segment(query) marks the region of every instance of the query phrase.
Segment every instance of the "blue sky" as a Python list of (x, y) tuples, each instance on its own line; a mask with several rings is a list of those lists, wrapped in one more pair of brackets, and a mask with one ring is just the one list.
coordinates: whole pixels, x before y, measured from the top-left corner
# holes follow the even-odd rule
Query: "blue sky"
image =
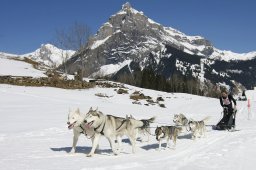
[[(252, 51), (256, 51), (256, 1), (252, 0), (130, 0), (131, 5), (136, 9), (144, 12), (144, 14), (159, 23), (179, 30), (189, 35), (200, 35), (211, 41), (215, 47), (240, 53)], [(38, 48), (41, 44), (54, 42), (55, 36), (55, 31), (58, 29), (66, 28), (77, 22), (86, 24), (91, 27), (94, 34), (100, 26), (107, 21), (110, 16), (120, 10), (122, 5), (128, 0), (0, 0), (0, 51), (5, 52), (20, 54), (31, 52)]]

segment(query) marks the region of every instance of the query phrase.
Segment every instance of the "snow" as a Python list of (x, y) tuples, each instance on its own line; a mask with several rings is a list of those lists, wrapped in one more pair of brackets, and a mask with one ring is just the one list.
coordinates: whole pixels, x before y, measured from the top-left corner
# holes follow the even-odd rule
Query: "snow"
[(112, 35), (108, 36), (105, 38), (101, 40), (97, 40), (91, 45), (91, 49), (95, 49), (99, 47), (100, 45), (104, 44), (104, 42), (108, 40), (111, 36)]
[(240, 74), (244, 71), (240, 70), (236, 69), (237, 70), (232, 70), (228, 69), (227, 72), (238, 74)]
[(149, 18), (148, 17), (148, 22), (152, 24), (160, 25), (160, 24), (156, 22)]
[(68, 50), (63, 50), (58, 48), (51, 44), (42, 44), (40, 48), (35, 51), (31, 53), (21, 55), (22, 58), (25, 57), (29, 58), (40, 63), (42, 63), (48, 66), (54, 66), (54, 65), (58, 66), (62, 64), (65, 56), (67, 59), (68, 60), (75, 52), (76, 51)]
[(101, 66), (100, 70), (92, 74), (92, 77), (103, 76), (111, 75), (111, 74), (115, 73), (125, 66), (130, 64), (132, 60), (126, 60), (117, 64), (113, 64), (105, 65)]
[[(167, 39), (171, 39), (167, 37), (173, 37), (171, 38), (177, 39), (178, 43), (183, 44), (181, 45), (185, 48), (184, 52), (191, 54), (191, 51), (195, 50), (199, 50), (198, 51), (197, 55), (205, 56), (202, 52), (207, 46), (203, 45), (197, 45), (193, 44), (193, 41), (196, 40), (205, 39), (204, 37), (198, 36), (190, 36), (183, 33), (173, 28), (169, 27), (164, 27), (164, 31), (168, 34), (167, 35), (164, 39), (169, 40)], [(230, 51), (224, 50), (220, 50), (216, 48), (213, 47), (214, 52), (209, 56), (206, 56), (212, 59), (222, 60), (226, 61), (237, 60), (250, 60), (256, 58), (256, 51), (254, 51), (246, 53), (237, 53)], [(150, 19), (147, 20), (151, 23), (153, 23), (155, 22)], [(176, 42), (174, 41), (172, 40), (172, 42)], [(179, 39), (176, 38), (179, 37)]]
[(42, 44), (41, 47), (33, 52), (25, 54), (20, 55), (16, 54), (11, 54), (0, 52), (0, 57), (5, 58), (10, 58), (17, 57), (21, 59), (24, 59), (25, 57), (37, 62), (43, 64), (47, 66), (52, 67), (58, 66), (63, 63), (63, 58), (65, 57), (68, 59), (76, 52), (72, 50), (66, 50), (60, 49), (51, 44)]
[[(192, 95), (176, 93), (167, 93), (133, 87), (128, 85), (130, 94), (136, 89), (141, 90), (144, 94), (152, 96), (154, 100), (159, 96), (164, 97), (164, 102), (167, 108), (161, 108), (158, 106), (133, 105), (128, 95), (118, 95), (113, 88), (96, 88), (84, 90), (67, 90), (55, 88), (41, 87), (26, 87), (6, 85), (0, 85), (0, 112), (2, 116), (0, 127), (0, 165), (1, 169), (9, 170), (24, 169), (30, 170), (39, 169), (45, 170), (94, 169), (171, 169), (219, 169), (231, 170), (246, 169), (253, 169), (255, 166), (256, 142), (256, 121), (254, 116), (248, 121), (246, 102), (238, 102), (237, 129), (241, 130), (236, 132), (220, 131), (212, 131), (208, 126), (207, 137), (194, 140), (190, 140), (190, 134), (182, 134), (177, 141), (176, 149), (170, 149), (158, 151), (158, 144), (154, 136), (150, 136), (150, 142), (137, 142), (137, 153), (131, 154), (131, 147), (125, 138), (123, 145), (124, 149), (119, 156), (112, 155), (109, 144), (104, 137), (101, 138), (99, 151), (94, 157), (89, 158), (84, 155), (90, 151), (91, 141), (83, 136), (80, 137), (78, 143), (78, 153), (74, 154), (66, 153), (71, 149), (73, 132), (68, 130), (66, 123), (69, 108), (74, 109), (78, 107), (85, 114), (91, 106), (95, 108), (98, 107), (103, 113), (124, 116), (127, 114), (131, 114), (139, 119), (153, 116), (157, 116), (156, 123), (151, 126), (166, 124), (172, 124), (173, 113), (183, 113), (187, 116), (196, 120), (200, 120), (207, 116), (212, 116), (207, 125), (216, 124), (220, 118), (221, 108), (217, 99), (196, 96)], [(114, 97), (108, 98), (100, 98), (94, 95), (96, 93), (104, 93)], [(256, 95), (256, 91), (250, 91), (247, 97)], [(255, 99), (252, 102), (252, 111), (255, 111)]]
[(219, 49), (214, 48), (214, 53), (209, 57), (212, 59), (217, 59), (226, 61), (237, 60), (250, 60), (256, 58), (256, 51), (254, 51), (247, 53), (235, 53), (231, 51), (221, 50), (217, 50)]
[(0, 76), (3, 75), (21, 76), (41, 77), (45, 77), (47, 75), (43, 74), (43, 71), (40, 71), (34, 68), (33, 67), (32, 65), (24, 62), (6, 58), (4, 57), (0, 57)]

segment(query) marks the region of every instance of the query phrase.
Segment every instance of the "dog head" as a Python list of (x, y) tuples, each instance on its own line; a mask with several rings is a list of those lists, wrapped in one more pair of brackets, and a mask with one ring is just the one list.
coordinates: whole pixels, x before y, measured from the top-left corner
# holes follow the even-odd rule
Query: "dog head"
[(69, 111), (67, 125), (68, 123), (68, 129), (71, 129), (80, 125), (80, 118), (81, 120), (80, 110), (78, 109), (74, 111)]
[(158, 141), (162, 138), (165, 136), (163, 135), (165, 135), (163, 131), (163, 127), (157, 127), (155, 131), (156, 140)]
[(97, 123), (96, 123), (100, 118), (102, 114), (102, 113), (98, 111), (98, 109), (94, 110), (93, 111), (92, 106), (89, 111), (86, 115), (84, 119), (84, 124), (85, 122), (87, 126), (91, 128), (92, 127), (94, 127), (95, 128)]
[(182, 125), (182, 118), (185, 116), (182, 114), (174, 114), (173, 122), (177, 125)]

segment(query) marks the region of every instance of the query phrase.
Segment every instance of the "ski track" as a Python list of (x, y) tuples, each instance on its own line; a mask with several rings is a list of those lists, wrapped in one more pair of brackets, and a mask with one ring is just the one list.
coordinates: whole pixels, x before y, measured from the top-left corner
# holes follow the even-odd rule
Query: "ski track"
[[(206, 169), (252, 169), (254, 166), (254, 157), (256, 153), (256, 123), (253, 117), (248, 121), (246, 111), (246, 102), (238, 102), (240, 114), (237, 115), (237, 128), (242, 130), (236, 132), (220, 131), (214, 131), (207, 127), (206, 137), (198, 138), (195, 140), (191, 140), (190, 133), (184, 133), (178, 138), (176, 148), (171, 148), (158, 150), (158, 144), (154, 136), (150, 136), (150, 142), (137, 142), (137, 150), (135, 154), (131, 154), (131, 145), (126, 137), (123, 138), (123, 149), (120, 155), (114, 157), (106, 139), (103, 136), (100, 141), (100, 147), (93, 158), (89, 158), (85, 156), (91, 150), (91, 140), (87, 139), (83, 136), (79, 137), (77, 153), (73, 154), (68, 153), (71, 148), (72, 142), (72, 131), (67, 130), (66, 122), (69, 107), (73, 108), (78, 107), (85, 112), (92, 106), (94, 107), (98, 105), (100, 110), (107, 113), (118, 113), (125, 108), (127, 109), (121, 116), (128, 113), (133, 113), (140, 112), (134, 117), (138, 118), (145, 118), (153, 115), (157, 115), (157, 122), (172, 124), (171, 120), (174, 113), (178, 113), (182, 112), (191, 117), (199, 120), (205, 117), (206, 109), (213, 110), (208, 112), (212, 118), (207, 124), (215, 124), (220, 118), (219, 112), (220, 112), (218, 100), (183, 94), (171, 94), (143, 89), (146, 95), (157, 97), (161, 96), (165, 97), (166, 109), (161, 108), (157, 106), (146, 106), (132, 105), (128, 97), (124, 95), (116, 95), (113, 89), (102, 89), (98, 88), (80, 91), (76, 90), (66, 90), (50, 88), (16, 87), (18, 86), (0, 85), (0, 93), (2, 97), (0, 100), (0, 112), (2, 116), (7, 115), (0, 121), (0, 165), (1, 169), (9, 170), (24, 169), (52, 169), (57, 170), (70, 169), (91, 170), (120, 169), (138, 169), (142, 170), (155, 169), (191, 169), (195, 170)], [(98, 92), (102, 92), (115, 96), (108, 99), (95, 97), (94, 94)], [(185, 101), (189, 107), (181, 108)], [(112, 108), (113, 104), (119, 104), (118, 107)], [(165, 148), (165, 140), (161, 146)], [(154, 133), (153, 127), (150, 133)]]

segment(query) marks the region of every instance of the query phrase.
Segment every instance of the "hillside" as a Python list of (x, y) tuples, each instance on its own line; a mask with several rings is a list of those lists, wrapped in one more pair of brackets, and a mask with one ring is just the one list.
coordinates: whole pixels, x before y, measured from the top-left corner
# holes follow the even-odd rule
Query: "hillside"
[[(162, 108), (157, 105), (151, 106), (144, 105), (145, 101), (141, 101), (142, 105), (133, 104), (128, 94), (117, 94), (113, 88), (101, 88), (97, 87), (89, 90), (66, 90), (54, 88), (36, 87), (22, 87), (7, 85), (0, 85), (0, 111), (5, 119), (1, 119), (0, 128), (0, 155), (1, 159), (0, 164), (1, 168), (6, 170), (27, 169), (53, 169), (57, 170), (74, 169), (176, 169), (224, 169), (228, 170), (251, 169), (255, 168), (254, 157), (256, 153), (256, 143), (255, 96), (253, 100), (253, 115), (249, 121), (246, 108), (246, 102), (238, 102), (237, 127), (238, 131), (234, 132), (222, 131), (212, 131), (210, 127), (207, 127), (207, 133), (205, 138), (191, 140), (190, 133), (183, 134), (178, 138), (176, 149), (170, 149), (158, 151), (158, 144), (154, 136), (150, 136), (150, 142), (137, 142), (137, 153), (131, 154), (131, 147), (126, 137), (123, 138), (123, 150), (120, 155), (114, 156), (110, 150), (110, 146), (104, 137), (101, 138), (99, 150), (95, 156), (91, 158), (85, 157), (91, 147), (91, 141), (83, 136), (80, 137), (78, 144), (78, 153), (74, 154), (67, 153), (71, 149), (73, 132), (68, 130), (66, 122), (69, 108), (73, 110), (79, 107), (82, 113), (87, 113), (90, 107), (97, 108), (105, 114), (112, 114), (118, 116), (123, 116), (130, 114), (139, 119), (153, 116), (157, 117), (156, 122), (152, 126), (151, 132), (154, 133), (154, 128), (158, 125), (173, 125), (172, 118), (175, 113), (183, 113), (188, 117), (196, 120), (200, 120), (207, 116), (212, 116), (207, 125), (216, 124), (221, 116), (221, 108), (217, 99), (196, 96), (192, 95), (177, 93), (168, 93), (138, 88), (126, 85), (130, 94), (137, 90), (152, 97), (154, 101), (159, 96), (163, 97), (166, 108)], [(107, 98), (103, 98), (95, 96), (96, 92), (106, 94), (113, 97)], [(251, 98), (256, 95), (255, 91), (251, 91), (246, 94)]]

